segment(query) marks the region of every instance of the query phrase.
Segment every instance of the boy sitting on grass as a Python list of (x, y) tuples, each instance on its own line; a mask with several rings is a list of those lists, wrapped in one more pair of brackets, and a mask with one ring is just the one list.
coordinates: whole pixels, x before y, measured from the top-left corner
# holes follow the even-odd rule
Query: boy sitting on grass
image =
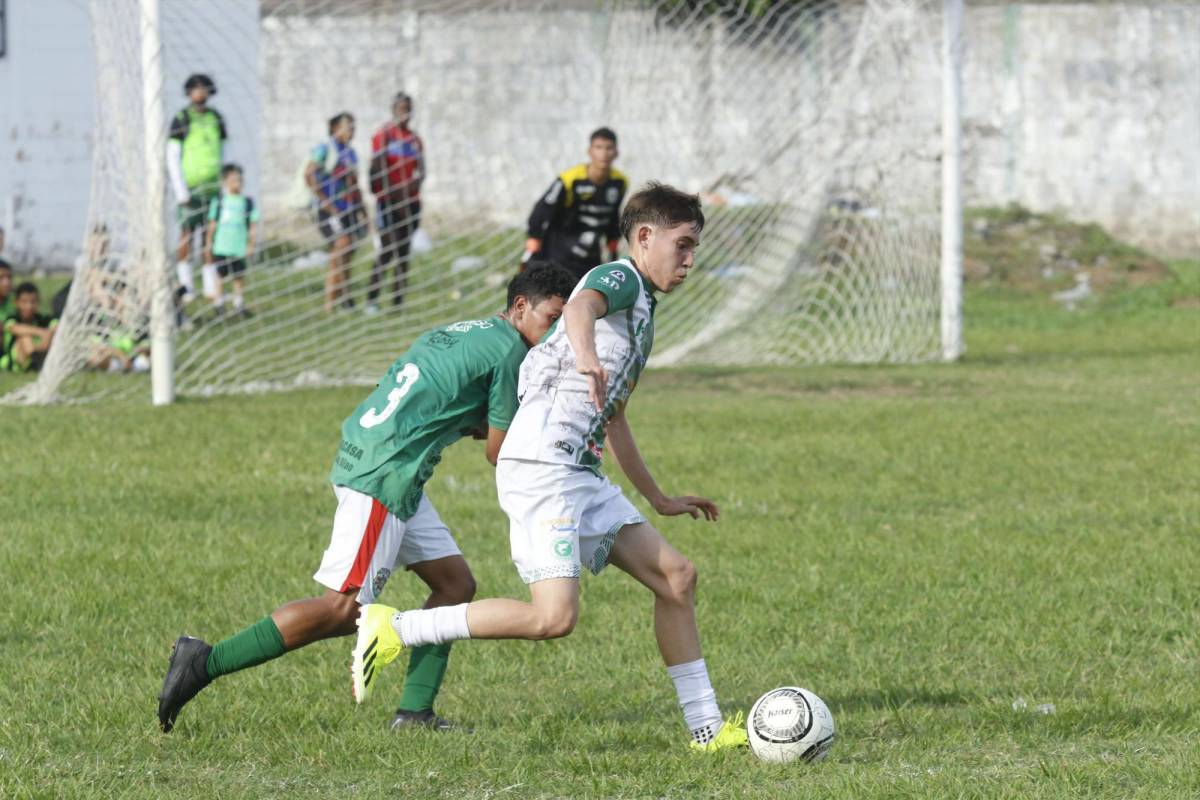
[(57, 321), (38, 311), (40, 296), (38, 289), (33, 283), (25, 282), (16, 287), (15, 296), (16, 311), (3, 322), (3, 353), (0, 357), (0, 368), (16, 372), (37, 371), (41, 369), (52, 341)]

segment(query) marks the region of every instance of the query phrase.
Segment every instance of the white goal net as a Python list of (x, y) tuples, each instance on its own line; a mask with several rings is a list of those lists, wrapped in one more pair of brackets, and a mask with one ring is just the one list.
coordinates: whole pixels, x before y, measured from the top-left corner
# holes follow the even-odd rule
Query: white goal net
[[(502, 305), (504, 285), (517, 269), (530, 210), (558, 173), (585, 160), (590, 131), (607, 125), (620, 137), (617, 165), (635, 187), (654, 179), (702, 194), (708, 219), (693, 275), (658, 311), (655, 363), (743, 365), (812, 362), (908, 362), (940, 358), (942, 0), (801, 0), (797, 2), (376, 0), (90, 0), (96, 55), (96, 124), (90, 212), (81, 260), (53, 348), (38, 380), (7, 399), (41, 403), (151, 391), (144, 369), (153, 342), (173, 342), (173, 390), (187, 396), (374, 381), (418, 333), (436, 325), (491, 313)], [(228, 272), (220, 308), (206, 298), (201, 235), (191, 240), (190, 268), (179, 269), (180, 212), (168, 162), (169, 125), (187, 103), (183, 83), (192, 74), (207, 75), (218, 90), (207, 105), (220, 113), (226, 134), (219, 160), (239, 164), (259, 229), (238, 299)], [(386, 226), (371, 190), (372, 134), (391, 117), (393, 99), (401, 90), (413, 98), (411, 128), (424, 144), (419, 226), (407, 225), (381, 276), (374, 276)], [(350, 215), (358, 230), (321, 234), (304, 174), (316, 151), (331, 149), (328, 120), (343, 112), (353, 115), (362, 213)], [(394, 305), (396, 268), (407, 262), (401, 305)], [(209, 198), (196, 191), (194, 213), (209, 214)]]

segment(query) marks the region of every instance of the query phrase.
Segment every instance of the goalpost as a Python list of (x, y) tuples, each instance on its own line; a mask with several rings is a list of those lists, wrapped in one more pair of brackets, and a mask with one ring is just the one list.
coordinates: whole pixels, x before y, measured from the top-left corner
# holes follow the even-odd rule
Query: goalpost
[[(96, 54), (96, 137), (84, 251), (48, 362), (39, 378), (2, 402), (74, 401), (121, 395), (150, 396), (161, 405), (176, 397), (370, 382), (425, 328), (487, 314), (501, 306), (505, 281), (516, 271), (530, 207), (559, 172), (584, 160), (588, 132), (606, 124), (620, 136), (618, 166), (636, 186), (655, 178), (702, 194), (709, 219), (691, 279), (660, 307), (654, 361), (659, 364), (881, 363), (956, 359), (961, 353), (960, 59), (962, 0), (90, 0)], [(224, 159), (244, 167), (246, 192), (262, 215), (261, 236), (246, 274), (246, 315), (218, 314), (203, 297), (185, 305), (178, 298), (174, 249), (180, 237), (165, 168), (168, 121), (187, 101), (179, 89), (192, 72), (211, 75), (219, 91), (209, 104), (221, 113), (228, 131)], [(413, 128), (424, 140), (428, 168), (403, 304), (376, 312), (365, 303), (379, 241), (367, 171), (373, 131), (389, 118), (391, 98), (402, 89), (414, 97)], [(344, 110), (353, 114), (368, 228), (355, 244), (343, 293), (355, 306), (325, 311), (329, 258), (300, 175), (313, 147), (328, 140), (326, 120)], [(152, 377), (116, 372), (148, 350)], [(200, 239), (191, 245), (198, 287)], [(115, 345), (131, 358), (105, 358)]]

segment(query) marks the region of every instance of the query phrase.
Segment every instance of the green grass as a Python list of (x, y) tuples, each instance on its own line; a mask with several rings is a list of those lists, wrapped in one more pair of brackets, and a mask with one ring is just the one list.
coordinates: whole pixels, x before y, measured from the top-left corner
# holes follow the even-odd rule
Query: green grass
[[(392, 666), (372, 705), (355, 708), (348, 692), (348, 640), (322, 643), (216, 683), (187, 708), (171, 736), (157, 733), (153, 709), (171, 640), (182, 632), (218, 639), (317, 587), (309, 578), (327, 541), (333, 503), (325, 478), (341, 421), (363, 390), (333, 390), (184, 402), (161, 410), (139, 404), (0, 409), (7, 468), (0, 574), (8, 588), (0, 615), (0, 789), (1, 797), (512, 797), (1193, 798), (1200, 795), (1200, 637), (1200, 458), (1200, 310), (1178, 299), (1199, 295), (1200, 264), (1177, 264), (1177, 278), (1066, 312), (1036, 295), (993, 291), (968, 294), (968, 354), (956, 365), (649, 372), (629, 411), (647, 459), (669, 490), (710, 494), (725, 510), (718, 525), (661, 519), (661, 530), (699, 565), (701, 629), (718, 697), (727, 709), (746, 709), (759, 693), (780, 684), (809, 685), (833, 708), (841, 737), (823, 765), (766, 766), (742, 752), (703, 758), (686, 753), (676, 699), (654, 648), (648, 595), (615, 570), (585, 580), (581, 626), (570, 638), (546, 644), (469, 642), (456, 646), (438, 711), (478, 727), (474, 736), (384, 733), (403, 670)], [(524, 594), (508, 559), (506, 526), (478, 443), (462, 443), (449, 450), (429, 491), (472, 562), (483, 596)], [(384, 597), (403, 607), (423, 596), (414, 578), (399, 574)]]

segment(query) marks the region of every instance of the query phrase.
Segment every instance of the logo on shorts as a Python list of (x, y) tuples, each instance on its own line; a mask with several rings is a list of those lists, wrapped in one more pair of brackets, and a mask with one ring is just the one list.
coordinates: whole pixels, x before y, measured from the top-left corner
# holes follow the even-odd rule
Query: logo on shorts
[(377, 597), (382, 591), (392, 572), (386, 568), (380, 568), (375, 575), (372, 582), (372, 588), (373, 594)]
[(553, 548), (555, 555), (561, 558), (570, 558), (573, 553), (573, 544), (571, 540), (567, 538), (561, 538), (554, 541)]

